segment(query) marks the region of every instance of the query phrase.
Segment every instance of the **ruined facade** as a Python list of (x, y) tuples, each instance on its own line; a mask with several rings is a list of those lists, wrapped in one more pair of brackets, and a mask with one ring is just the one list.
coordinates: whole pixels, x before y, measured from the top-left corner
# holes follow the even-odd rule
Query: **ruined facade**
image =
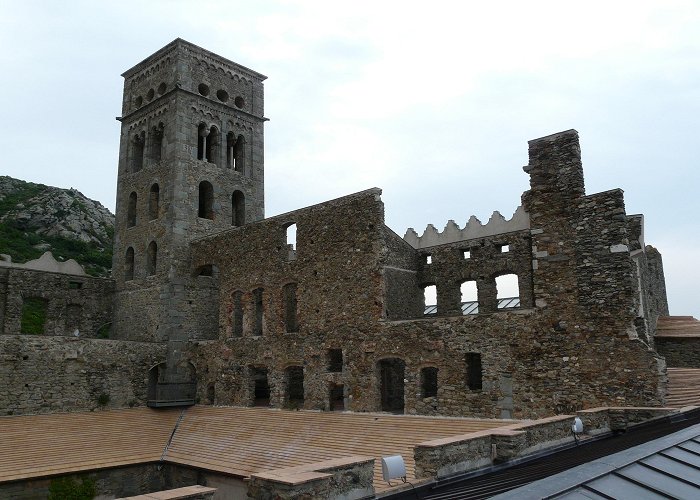
[[(67, 344), (77, 363), (91, 364), (101, 375), (54, 381), (65, 410), (97, 407), (96, 399), (71, 397), (71, 387), (99, 386), (111, 406), (185, 401), (225, 405), (268, 405), (273, 407), (495, 417), (535, 417), (605, 405), (661, 405), (665, 394), (665, 363), (653, 348), (656, 318), (668, 314), (660, 254), (643, 241), (642, 216), (626, 214), (622, 190), (586, 195), (577, 133), (572, 130), (530, 141), (527, 167), (531, 188), (522, 195), (522, 205), (509, 221), (496, 213), (486, 225), (473, 218), (462, 229), (451, 220), (441, 233), (430, 225), (422, 237), (410, 229), (403, 239), (385, 225), (381, 191), (375, 188), (265, 220), (263, 190), (263, 76), (179, 38), (125, 73), (118, 180), (113, 281), (89, 287), (104, 313), (113, 318), (108, 341), (89, 333), (62, 343), (60, 337), (24, 336), (17, 328), (22, 300), (42, 283), (0, 277), (3, 288), (0, 376), (11, 384), (0, 396), (1, 411), (20, 413), (55, 411), (45, 391), (35, 390), (32, 403), (16, 403), (17, 393), (40, 386), (47, 374), (22, 356), (27, 349), (43, 352), (42, 364), (64, 371)], [(503, 296), (499, 282), (505, 276), (517, 285), (515, 295)], [(435, 287), (436, 305), (426, 304), (424, 290)], [(46, 327), (45, 334), (61, 335), (59, 327)]]

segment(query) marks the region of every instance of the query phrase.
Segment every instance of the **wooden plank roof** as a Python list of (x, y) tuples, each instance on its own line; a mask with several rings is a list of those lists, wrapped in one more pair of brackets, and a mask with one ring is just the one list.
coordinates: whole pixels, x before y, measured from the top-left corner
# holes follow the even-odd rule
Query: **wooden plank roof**
[[(388, 486), (381, 479), (381, 456), (401, 454), (405, 460), (409, 481), (414, 479), (413, 447), (420, 442), (509, 425), (517, 421), (394, 415), (385, 414), (295, 411), (255, 408), (194, 406), (184, 412), (165, 457), (165, 461), (243, 477), (253, 473), (308, 464), (355, 455), (375, 456), (375, 488), (380, 492)], [(62, 474), (72, 472), (159, 461), (181, 414), (181, 410), (135, 408), (107, 411), (29, 416), (0, 417), (0, 482)]]
[(199, 406), (188, 409), (167, 452), (167, 461), (245, 477), (253, 473), (295, 466), (353, 455), (375, 456), (375, 488), (379, 491), (385, 488), (381, 472), (381, 456), (401, 454), (404, 458), (409, 481), (415, 479), (414, 472), (413, 447), (420, 442), (508, 425), (517, 421), (394, 415), (387, 414), (286, 411), (263, 408), (208, 407)]
[(119, 410), (41, 415), (0, 417), (0, 482), (16, 480), (155, 461), (159, 460), (180, 414), (179, 410), (154, 411), (148, 408), (120, 409)]
[(700, 406), (700, 369), (696, 368), (667, 368), (668, 384), (667, 406), (680, 408), (686, 406)]
[(669, 316), (665, 317), (660, 317), (657, 322), (657, 328), (656, 337), (669, 338), (687, 338), (700, 337), (700, 321), (692, 316)]

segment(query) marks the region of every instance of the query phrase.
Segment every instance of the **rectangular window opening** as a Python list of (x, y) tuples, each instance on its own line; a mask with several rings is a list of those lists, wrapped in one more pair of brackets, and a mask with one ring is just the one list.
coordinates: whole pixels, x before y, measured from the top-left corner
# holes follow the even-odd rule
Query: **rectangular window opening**
[(328, 349), (328, 371), (338, 373), (343, 371), (343, 356), (342, 349)]
[(482, 390), (483, 385), (482, 382), (483, 373), (482, 368), (481, 353), (466, 353), (465, 357), (466, 367), (467, 385), (470, 390), (475, 391)]
[(433, 397), (437, 397), (438, 381), (438, 368), (432, 367), (426, 367), (421, 370), (421, 393), (423, 398)]

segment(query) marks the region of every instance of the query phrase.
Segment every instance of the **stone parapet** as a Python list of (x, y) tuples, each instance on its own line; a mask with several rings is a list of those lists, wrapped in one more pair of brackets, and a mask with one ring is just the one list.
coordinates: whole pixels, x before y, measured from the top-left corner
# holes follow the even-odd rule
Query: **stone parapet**
[(462, 241), (518, 231), (530, 228), (529, 214), (519, 205), (510, 220), (506, 220), (498, 211), (494, 211), (486, 224), (482, 224), (478, 218), (471, 216), (462, 230), (454, 221), (450, 219), (441, 233), (431, 224), (428, 225), (420, 237), (413, 228), (408, 228), (403, 239), (416, 249), (425, 248)]
[(483, 431), (420, 443), (414, 449), (416, 477), (422, 479), (432, 478), (439, 479), (527, 456), (546, 449), (573, 443), (574, 439), (571, 428), (576, 415), (584, 422), (584, 434), (578, 439), (587, 439), (610, 431), (625, 430), (631, 426), (680, 411), (672, 408), (623, 407), (602, 407), (580, 411), (575, 415), (562, 415), (525, 422)]
[(248, 487), (248, 497), (255, 499), (265, 499), (274, 498), (280, 500), (303, 498), (335, 498), (349, 500), (371, 497), (374, 495), (373, 479), (374, 457), (352, 456), (301, 466), (267, 471), (251, 475)]

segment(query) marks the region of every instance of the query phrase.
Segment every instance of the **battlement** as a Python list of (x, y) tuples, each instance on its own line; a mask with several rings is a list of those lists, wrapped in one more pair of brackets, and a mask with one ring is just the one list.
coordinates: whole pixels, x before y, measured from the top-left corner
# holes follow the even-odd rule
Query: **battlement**
[(409, 228), (404, 236), (404, 240), (417, 249), (424, 248), (500, 234), (529, 229), (530, 225), (529, 214), (519, 205), (510, 220), (506, 220), (498, 211), (494, 211), (486, 224), (482, 224), (480, 220), (472, 215), (462, 230), (453, 220), (449, 220), (442, 232), (438, 231), (432, 224), (428, 224), (422, 236), (419, 236), (413, 228)]

